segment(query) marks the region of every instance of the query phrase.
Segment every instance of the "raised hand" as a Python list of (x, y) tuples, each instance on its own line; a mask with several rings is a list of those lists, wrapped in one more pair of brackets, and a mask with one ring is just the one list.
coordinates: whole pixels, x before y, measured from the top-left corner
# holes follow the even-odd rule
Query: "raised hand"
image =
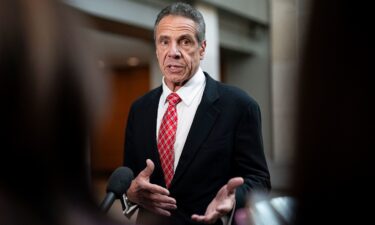
[(132, 182), (126, 194), (129, 200), (148, 210), (160, 215), (169, 216), (171, 215), (170, 210), (173, 210), (177, 208), (175, 199), (169, 196), (169, 191), (165, 188), (155, 184), (150, 184), (150, 177), (154, 170), (154, 164), (149, 158), (145, 161), (147, 165), (145, 169), (141, 171), (138, 175)]
[(215, 197), (208, 206), (204, 215), (199, 215), (195, 214), (191, 217), (194, 221), (203, 223), (212, 224), (216, 222), (219, 218), (229, 213), (233, 209), (235, 202), (235, 189), (244, 183), (244, 179), (240, 177), (236, 177), (229, 180), (227, 184), (220, 189)]

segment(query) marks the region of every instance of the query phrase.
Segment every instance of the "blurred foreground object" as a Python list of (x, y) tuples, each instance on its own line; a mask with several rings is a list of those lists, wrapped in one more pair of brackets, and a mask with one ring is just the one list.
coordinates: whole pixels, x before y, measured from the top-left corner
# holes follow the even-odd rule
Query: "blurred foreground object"
[(295, 215), (296, 204), (296, 200), (292, 197), (288, 196), (279, 196), (271, 198), (267, 197), (267, 195), (257, 193), (252, 196), (248, 203), (247, 207), (238, 210), (235, 216), (235, 220), (238, 225), (290, 225), (294, 223)]
[(80, 26), (81, 20), (65, 5), (59, 1), (39, 0), (0, 0), (0, 100), (1, 104), (0, 117), (1, 130), (0, 139), (4, 155), (0, 158), (0, 224), (13, 225), (66, 225), (85, 224), (89, 225), (114, 224), (100, 212), (93, 196), (90, 179), (90, 148), (89, 144), (91, 129), (98, 118), (104, 106), (106, 93), (106, 80), (96, 68), (94, 59), (89, 51), (93, 49), (86, 40)]

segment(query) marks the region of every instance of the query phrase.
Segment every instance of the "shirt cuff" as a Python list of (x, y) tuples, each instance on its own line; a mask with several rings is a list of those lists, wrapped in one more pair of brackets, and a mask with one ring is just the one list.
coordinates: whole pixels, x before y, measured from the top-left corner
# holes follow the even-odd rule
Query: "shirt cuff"
[(123, 214), (128, 218), (130, 219), (131, 217), (134, 213), (138, 207), (138, 205), (130, 201), (125, 194), (123, 194), (121, 200), (123, 210)]

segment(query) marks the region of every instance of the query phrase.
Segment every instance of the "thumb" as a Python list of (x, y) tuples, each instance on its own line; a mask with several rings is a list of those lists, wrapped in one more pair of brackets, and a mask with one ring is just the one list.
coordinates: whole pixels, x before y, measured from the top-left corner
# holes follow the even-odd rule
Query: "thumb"
[(149, 178), (152, 174), (154, 170), (154, 163), (151, 161), (153, 160), (147, 159), (146, 162), (147, 165), (146, 168), (141, 171), (140, 174), (143, 178)]
[(235, 189), (243, 184), (244, 182), (243, 178), (239, 177), (235, 177), (233, 178), (232, 178), (228, 181), (227, 185), (227, 189), (228, 193), (233, 193)]

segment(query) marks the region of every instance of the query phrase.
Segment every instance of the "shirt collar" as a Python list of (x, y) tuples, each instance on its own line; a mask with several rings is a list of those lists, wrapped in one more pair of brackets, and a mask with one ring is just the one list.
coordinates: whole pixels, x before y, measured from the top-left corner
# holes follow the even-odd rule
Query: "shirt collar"
[[(188, 107), (192, 102), (195, 97), (203, 87), (205, 83), (205, 76), (202, 69), (199, 67), (197, 71), (184, 86), (183, 86), (176, 92), (180, 97), (183, 103), (187, 105)], [(173, 92), (169, 89), (164, 80), (164, 75), (163, 77), (162, 82), (163, 94), (162, 92), (161, 98), (162, 102), (166, 103), (166, 99), (169, 94)]]

